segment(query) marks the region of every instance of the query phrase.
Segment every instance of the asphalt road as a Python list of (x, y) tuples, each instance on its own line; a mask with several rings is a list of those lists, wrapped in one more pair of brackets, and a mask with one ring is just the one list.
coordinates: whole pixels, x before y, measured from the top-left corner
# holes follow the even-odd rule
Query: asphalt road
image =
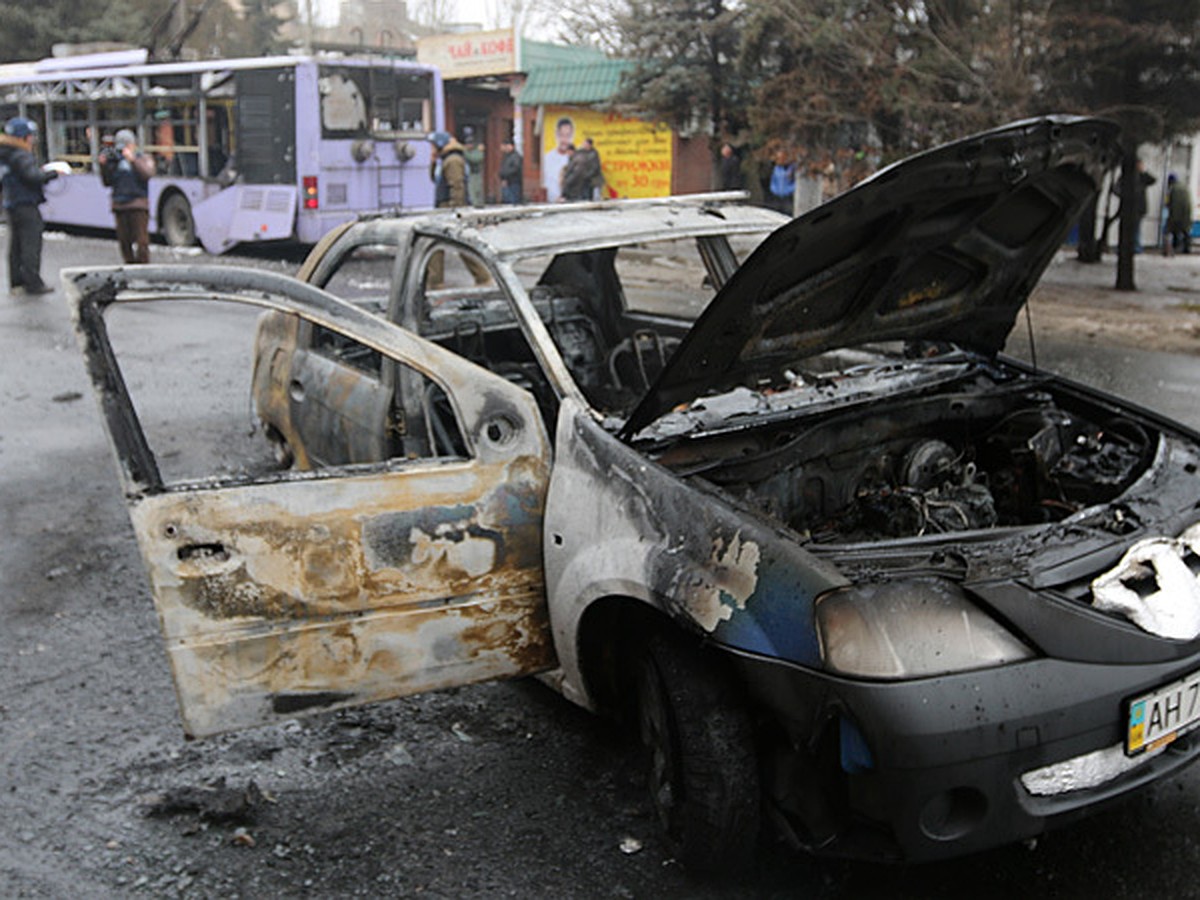
[[(484, 685), (192, 743), (184, 741), (153, 608), (104, 435), (60, 293), (35, 299), (0, 295), (0, 623), (0, 895), (40, 897), (172, 896), (691, 897), (935, 898), (1200, 896), (1200, 768), (1036, 842), (937, 865), (890, 867), (806, 859), (767, 846), (754, 873), (734, 883), (693, 880), (666, 856), (638, 773), (637, 752), (624, 735), (533, 682)], [(1039, 344), (1039, 359), (1200, 423), (1194, 402), (1200, 375), (1197, 359), (1060, 343)], [(146, 389), (166, 395), (191, 376), (211, 378), (246, 367), (234, 344), (200, 330), (185, 342), (209, 367), (184, 361)], [(60, 266), (110, 264), (118, 254), (109, 240), (51, 234), (43, 273), (56, 282)], [(289, 271), (296, 260), (260, 257), (225, 260)], [(152, 261), (198, 261), (155, 246)]]

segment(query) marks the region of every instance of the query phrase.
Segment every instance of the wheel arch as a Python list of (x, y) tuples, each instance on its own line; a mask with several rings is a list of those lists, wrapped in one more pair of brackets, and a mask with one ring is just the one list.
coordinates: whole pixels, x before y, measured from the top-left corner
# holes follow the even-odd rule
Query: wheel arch
[[(692, 628), (645, 601), (625, 594), (609, 594), (594, 601), (585, 609), (578, 622), (575, 645), (579, 675), (592, 708), (601, 713), (623, 719), (631, 712), (632, 698), (633, 662), (651, 636), (660, 634), (693, 644), (699, 649), (705, 645), (704, 638)], [(736, 677), (732, 670), (727, 676)]]
[(576, 650), (580, 677), (591, 706), (599, 712), (624, 720), (632, 711), (632, 661), (649, 634), (676, 627), (668, 616), (645, 602), (626, 595), (613, 594), (598, 599), (589, 605), (579, 620), (576, 639)]

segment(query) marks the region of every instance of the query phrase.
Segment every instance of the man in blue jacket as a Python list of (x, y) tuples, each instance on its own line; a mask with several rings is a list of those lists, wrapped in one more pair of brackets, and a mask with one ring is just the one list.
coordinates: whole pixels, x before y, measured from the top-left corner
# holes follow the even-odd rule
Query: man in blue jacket
[(32, 153), (37, 135), (37, 124), (28, 118), (17, 116), (8, 121), (0, 138), (0, 186), (3, 192), (3, 204), (7, 214), (9, 230), (9, 246), (8, 261), (10, 288), (13, 293), (23, 289), (26, 294), (39, 295), (53, 291), (42, 279), (40, 274), (43, 222), (38, 206), (45, 201), (43, 186), (58, 175), (53, 171), (42, 171)]

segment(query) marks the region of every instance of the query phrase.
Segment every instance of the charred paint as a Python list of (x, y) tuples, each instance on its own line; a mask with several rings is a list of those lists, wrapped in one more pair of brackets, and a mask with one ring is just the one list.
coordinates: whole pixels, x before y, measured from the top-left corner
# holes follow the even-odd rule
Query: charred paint
[(714, 631), (720, 622), (730, 620), (736, 611), (745, 609), (748, 600), (756, 590), (760, 554), (758, 544), (744, 541), (739, 531), (728, 541), (718, 536), (712, 539), (713, 549), (707, 565), (691, 577), (692, 584), (682, 591), (688, 596), (688, 607), (696, 621), (707, 631)]
[[(561, 633), (577, 626), (569, 615), (581, 618), (589, 602), (624, 590), (729, 646), (811, 665), (819, 660), (812, 620), (812, 601), (823, 591), (846, 582), (833, 567), (814, 557), (775, 522), (733, 503), (718, 491), (687, 482), (606, 433), (599, 425), (582, 413), (560, 423), (557, 459), (547, 503), (548, 532), (563, 539), (546, 544), (548, 590), (555, 603), (555, 629)], [(576, 658), (563, 655), (565, 693), (579, 697), (585, 689)]]
[(482, 680), (532, 673), (551, 667), (556, 659), (545, 623), (546, 610), (539, 584), (527, 593), (510, 593), (502, 599), (458, 598), (450, 608), (414, 608), (385, 611), (339, 623), (309, 622), (306, 626), (287, 630), (236, 634), (226, 641), (193, 643), (170, 648), (186, 729), (195, 736), (251, 725), (297, 712), (362, 703)]
[[(526, 549), (510, 555), (514, 532), (520, 544), (540, 544), (541, 467), (520, 459), (511, 465), (472, 462), (341, 478), (289, 480), (226, 491), (154, 495), (135, 504), (132, 513), (155, 586), (187, 728), (192, 734), (207, 734), (266, 721), (280, 714), (277, 697), (291, 710), (307, 695), (321, 695), (336, 707), (484, 679), (530, 673), (554, 665), (540, 565), (516, 566), (534, 556)], [(522, 513), (516, 522), (506, 518), (514, 508)]]
[(462, 640), (466, 645), (476, 647), (504, 646), (508, 655), (518, 666), (529, 671), (535, 671), (546, 667), (555, 657), (549, 624), (548, 609), (544, 603), (530, 608), (525, 618), (516, 629), (504, 626), (497, 622), (485, 622), (463, 629)]
[[(453, 354), (307, 285), (263, 271), (153, 266), (64, 274), (87, 363), (97, 389), (118, 460), (134, 526), (154, 591), (186, 728), (194, 736), (249, 726), (307, 709), (343, 706), (492, 678), (529, 674), (554, 666), (540, 556), (541, 519), (549, 467), (549, 446), (536, 403), (525, 391)], [(443, 386), (469, 443), (469, 459), (401, 459), (373, 467), (280, 473), (257, 482), (224, 482), (218, 477), (187, 485), (163, 485), (133, 412), (97, 306), (129, 299), (170, 301), (210, 298), (255, 304), (271, 311), (264, 344), (292, 338), (299, 316), (411, 368)], [(285, 404), (294, 373), (272, 365), (274, 347), (258, 347), (267, 352), (255, 374), (257, 401)], [(348, 404), (363, 385), (349, 377), (331, 380), (333, 406)], [(305, 448), (294, 445), (298, 465), (305, 466)]]
[(243, 564), (231, 570), (210, 574), (201, 574), (191, 577), (181, 576), (180, 596), (183, 603), (205, 616), (214, 619), (245, 618), (288, 619), (303, 615), (304, 604), (282, 592), (266, 588), (248, 577)]
[(441, 541), (460, 544), (479, 533), (479, 527), (473, 524), (476, 514), (475, 507), (464, 505), (432, 507), (388, 513), (366, 520), (363, 525), (363, 542), (368, 564), (374, 569), (402, 567), (413, 564), (418, 546), (435, 536)]

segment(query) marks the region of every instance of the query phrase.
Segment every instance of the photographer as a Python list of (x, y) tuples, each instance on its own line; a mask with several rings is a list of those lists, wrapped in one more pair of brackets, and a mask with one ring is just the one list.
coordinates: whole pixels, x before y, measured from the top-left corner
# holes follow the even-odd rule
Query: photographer
[(115, 135), (113, 147), (102, 150), (99, 159), (100, 176), (103, 183), (112, 189), (111, 208), (114, 214), (116, 233), (123, 261), (128, 264), (149, 262), (148, 235), (149, 204), (148, 195), (148, 183), (155, 170), (154, 161), (139, 150), (134, 132), (123, 128)]

